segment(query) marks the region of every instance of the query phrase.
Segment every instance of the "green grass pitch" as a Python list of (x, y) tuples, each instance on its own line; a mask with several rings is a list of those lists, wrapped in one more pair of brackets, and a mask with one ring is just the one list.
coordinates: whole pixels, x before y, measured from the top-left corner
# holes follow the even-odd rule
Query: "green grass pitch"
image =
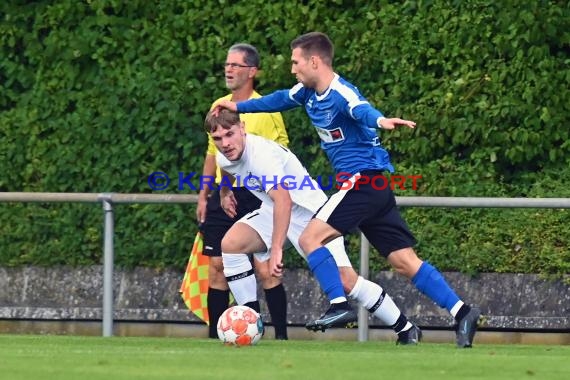
[(293, 379), (297, 380), (312, 379), (388, 379), (392, 380), (469, 379), (570, 379), (570, 346), (514, 345), (477, 345), (470, 349), (458, 349), (452, 344), (423, 343), (418, 346), (397, 346), (390, 342), (304, 341), (299, 340), (281, 341), (264, 339), (256, 346), (239, 348), (226, 346), (215, 340), (184, 338), (92, 337), (33, 335), (0, 335), (0, 378), (4, 380), (55, 379), (59, 380), (186, 379), (252, 379)]

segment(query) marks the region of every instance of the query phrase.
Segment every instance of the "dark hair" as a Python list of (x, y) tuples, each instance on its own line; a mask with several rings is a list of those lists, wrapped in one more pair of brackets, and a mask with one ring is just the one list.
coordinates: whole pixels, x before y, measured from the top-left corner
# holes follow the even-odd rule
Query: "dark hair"
[(331, 66), (334, 58), (334, 47), (331, 40), (326, 34), (319, 32), (311, 32), (300, 36), (293, 40), (290, 45), (291, 49), (300, 48), (303, 52), (306, 59), (312, 55), (318, 55), (325, 64)]
[(240, 52), (244, 54), (244, 61), (246, 65), (259, 68), (260, 64), (260, 57), (258, 52), (256, 48), (252, 45), (245, 43), (238, 43), (233, 45), (228, 49), (228, 53), (233, 52)]
[(206, 116), (204, 123), (204, 128), (207, 133), (212, 133), (216, 131), (220, 127), (224, 129), (230, 129), (231, 127), (240, 123), (239, 113), (224, 108), (218, 109), (216, 114), (216, 108), (210, 110)]

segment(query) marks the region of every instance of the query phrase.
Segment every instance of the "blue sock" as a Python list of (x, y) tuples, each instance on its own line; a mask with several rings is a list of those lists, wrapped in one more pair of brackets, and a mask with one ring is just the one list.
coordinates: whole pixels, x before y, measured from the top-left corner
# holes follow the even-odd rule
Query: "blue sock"
[(323, 246), (310, 253), (307, 257), (307, 261), (310, 269), (330, 301), (339, 297), (345, 297), (345, 293), (342, 284), (338, 267), (329, 250)]
[(460, 300), (456, 293), (451, 288), (438, 270), (427, 262), (423, 262), (420, 268), (412, 280), (417, 289), (430, 298), (439, 306), (446, 309), (450, 312), (454, 305)]

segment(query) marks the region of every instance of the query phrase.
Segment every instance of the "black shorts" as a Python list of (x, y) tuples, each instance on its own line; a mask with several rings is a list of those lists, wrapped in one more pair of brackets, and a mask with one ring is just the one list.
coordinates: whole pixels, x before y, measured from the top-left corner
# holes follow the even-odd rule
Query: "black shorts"
[(209, 256), (221, 256), (221, 241), (228, 230), (232, 227), (235, 222), (248, 213), (259, 208), (261, 204), (261, 200), (253, 195), (250, 191), (242, 187), (232, 189), (237, 202), (237, 216), (231, 219), (221, 208), (219, 191), (213, 191), (208, 199), (206, 213), (206, 219), (202, 227), (204, 243), (204, 255)]
[[(383, 186), (383, 181), (379, 179), (380, 182), (365, 184), (358, 183), (358, 190), (356, 186), (349, 190), (340, 190), (334, 194), (330, 198), (317, 213), (316, 217), (326, 222), (344, 235), (359, 228), (373, 246), (385, 257), (395, 250), (412, 247), (416, 244), (415, 238), (401, 216), (396, 204), (395, 196), (390, 186)], [(363, 171), (359, 175), (372, 177), (383, 176), (383, 171)]]

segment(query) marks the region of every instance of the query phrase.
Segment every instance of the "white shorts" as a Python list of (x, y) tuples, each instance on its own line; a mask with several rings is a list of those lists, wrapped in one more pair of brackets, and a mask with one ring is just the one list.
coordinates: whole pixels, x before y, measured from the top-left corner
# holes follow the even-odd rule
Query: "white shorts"
[[(270, 257), (270, 251), (272, 243), (273, 219), (273, 206), (264, 202), (259, 209), (253, 211), (241, 218), (238, 222), (245, 223), (255, 230), (267, 247), (267, 251), (262, 253), (255, 253), (254, 255), (260, 262), (267, 261)], [(306, 208), (294, 204), (292, 208), (290, 224), (287, 234), (287, 238), (301, 256), (305, 259), (303, 252), (300, 247), (298, 242), (301, 234), (313, 217), (314, 213)], [(343, 237), (341, 236), (326, 244), (336, 262), (338, 267), (352, 266), (345, 250)]]

